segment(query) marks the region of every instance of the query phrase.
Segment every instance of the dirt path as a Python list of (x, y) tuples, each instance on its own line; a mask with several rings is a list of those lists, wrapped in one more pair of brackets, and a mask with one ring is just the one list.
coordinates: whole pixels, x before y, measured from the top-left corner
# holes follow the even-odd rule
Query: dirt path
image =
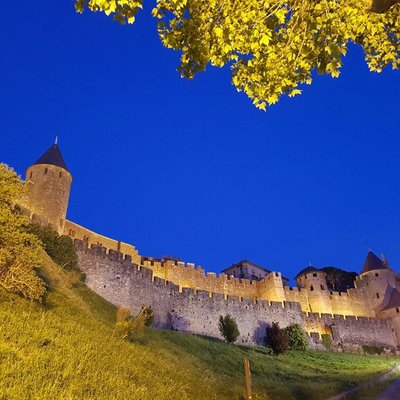
[[(351, 389), (329, 398), (328, 400), (344, 400), (352, 396), (356, 395), (359, 391), (364, 390), (368, 388), (386, 380), (392, 375), (400, 370), (400, 365), (398, 365), (389, 371), (382, 375)], [(400, 400), (400, 378), (398, 378), (389, 385), (381, 394), (376, 397), (376, 400)]]
[(399, 378), (394, 381), (380, 394), (376, 397), (376, 400), (400, 400), (400, 378)]

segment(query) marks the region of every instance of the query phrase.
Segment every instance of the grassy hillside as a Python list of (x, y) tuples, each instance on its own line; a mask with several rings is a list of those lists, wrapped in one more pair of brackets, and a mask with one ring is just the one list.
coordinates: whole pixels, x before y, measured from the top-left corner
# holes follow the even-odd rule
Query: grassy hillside
[(395, 362), (395, 358), (357, 356), (324, 352), (291, 352), (277, 358), (271, 355), (267, 349), (228, 345), (218, 341), (170, 331), (148, 330), (133, 342), (122, 341), (112, 336), (115, 313), (115, 308), (75, 280), (74, 273), (66, 273), (45, 257), (46, 262), (42, 272), (51, 287), (45, 306), (26, 301), (18, 297), (0, 293), (0, 400), (39, 399), (85, 399), (183, 400), (240, 399), (243, 394), (243, 379), (242, 362), (244, 355), (250, 359), (255, 393), (254, 399), (290, 399), (322, 399), (389, 369)]

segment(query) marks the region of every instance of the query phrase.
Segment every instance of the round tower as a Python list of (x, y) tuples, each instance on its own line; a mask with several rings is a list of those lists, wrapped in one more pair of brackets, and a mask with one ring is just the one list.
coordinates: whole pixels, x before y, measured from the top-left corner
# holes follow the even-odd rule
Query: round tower
[(357, 287), (364, 290), (364, 296), (368, 302), (369, 307), (377, 311), (382, 304), (387, 290), (389, 286), (396, 287), (396, 278), (395, 273), (389, 266), (386, 260), (384, 262), (371, 251), (369, 251), (362, 270), (356, 283)]
[(319, 270), (312, 266), (310, 266), (305, 268), (298, 273), (296, 277), (297, 286), (301, 289), (306, 289), (310, 291), (313, 291), (317, 289), (326, 290), (327, 284), (326, 278), (327, 274), (323, 271)]
[(396, 338), (396, 344), (399, 345), (400, 343), (400, 293), (395, 287), (389, 286), (386, 294), (384, 303), (379, 313), (379, 316), (384, 319), (390, 319), (395, 332)]
[(327, 313), (331, 314), (332, 310), (329, 291), (327, 289), (327, 283), (326, 278), (327, 274), (323, 271), (319, 270), (312, 266), (309, 266), (300, 271), (296, 278), (297, 285), (300, 290), (306, 290), (310, 311), (320, 313)]
[(50, 226), (60, 234), (63, 233), (69, 198), (72, 176), (68, 170), (60, 150), (56, 141), (36, 162), (27, 169), (26, 174), (27, 193), (24, 206), (29, 210), (31, 219), (43, 225)]

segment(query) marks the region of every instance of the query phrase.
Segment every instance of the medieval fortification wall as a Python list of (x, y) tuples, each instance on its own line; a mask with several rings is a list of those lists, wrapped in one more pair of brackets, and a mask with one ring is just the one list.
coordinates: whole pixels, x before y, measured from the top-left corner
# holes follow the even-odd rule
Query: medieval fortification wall
[[(260, 343), (264, 337), (266, 325), (278, 321), (281, 327), (296, 323), (300, 324), (310, 335), (318, 337), (324, 333), (332, 334), (335, 342), (349, 347), (362, 344), (385, 346), (396, 346), (396, 341), (391, 322), (373, 318), (303, 312), (299, 302), (281, 301), (268, 301), (247, 296), (236, 296), (196, 289), (174, 284), (155, 275), (152, 269), (132, 263), (132, 257), (113, 250), (106, 251), (104, 247), (93, 245), (89, 249), (86, 242), (75, 240), (80, 267), (87, 274), (86, 283), (94, 291), (112, 303), (130, 308), (133, 314), (137, 313), (143, 304), (151, 305), (155, 312), (155, 327), (173, 329), (216, 337), (221, 337), (218, 328), (218, 319), (220, 315), (230, 314), (236, 319), (241, 335), (238, 342), (247, 343)], [(215, 277), (211, 274), (210, 279), (222, 279), (228, 282), (235, 278)], [(302, 293), (285, 287), (284, 292)], [(198, 271), (201, 275), (203, 280), (203, 271)]]
[(299, 303), (303, 312), (311, 312), (357, 316), (374, 317), (374, 311), (365, 300), (363, 288), (350, 289), (346, 292), (331, 292), (325, 287), (315, 282), (312, 292), (309, 287), (300, 288), (284, 286), (281, 273), (273, 272), (259, 281), (252, 281), (207, 271), (200, 266), (195, 266), (195, 264), (169, 260), (163, 261), (140, 256), (134, 246), (101, 235), (66, 219), (64, 233), (74, 239), (84, 241), (88, 247), (95, 246), (102, 246), (107, 253), (116, 251), (130, 257), (132, 263), (143, 266), (152, 271), (153, 276), (175, 284), (180, 292), (184, 288), (189, 288), (195, 291), (206, 291), (212, 294), (222, 294), (224, 298), (235, 296), (239, 298), (247, 298), (258, 300)]
[[(271, 272), (263, 279), (256, 281), (231, 277), (224, 274), (208, 273), (202, 268), (193, 264), (140, 256), (134, 246), (99, 234), (66, 219), (72, 176), (66, 166), (58, 146), (56, 142), (26, 171), (27, 195), (20, 205), (22, 210), (34, 221), (53, 228), (60, 234), (68, 235), (75, 240), (80, 266), (87, 276), (87, 285), (114, 304), (128, 307), (136, 314), (143, 304), (151, 305), (155, 311), (157, 327), (177, 329), (212, 336), (219, 337), (218, 320), (220, 315), (231, 314), (237, 322), (241, 333), (240, 341), (244, 343), (259, 343), (264, 335), (266, 325), (274, 321), (279, 322), (282, 327), (298, 322), (310, 335), (318, 337), (325, 333), (331, 334), (335, 342), (350, 346), (365, 344), (384, 346), (394, 346), (400, 342), (400, 292), (395, 303), (389, 301), (394, 289), (400, 287), (394, 272), (374, 256), (370, 268), (356, 278), (355, 288), (342, 293), (328, 291), (324, 273), (315, 269), (306, 268), (296, 277), (298, 288), (284, 286), (280, 272)], [(390, 304), (390, 308), (384, 308), (383, 304)], [(375, 319), (376, 314), (383, 319)]]

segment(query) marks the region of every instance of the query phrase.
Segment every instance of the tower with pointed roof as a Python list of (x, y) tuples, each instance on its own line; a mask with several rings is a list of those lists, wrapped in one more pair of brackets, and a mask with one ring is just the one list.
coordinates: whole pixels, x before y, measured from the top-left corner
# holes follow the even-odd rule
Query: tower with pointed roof
[(65, 222), (71, 185), (72, 181), (72, 176), (69, 171), (56, 141), (36, 162), (27, 169), (26, 173), (27, 191), (26, 198), (23, 205), (28, 211), (32, 220), (46, 226), (50, 226), (59, 233), (63, 233)]
[(355, 288), (361, 290), (362, 295), (361, 297), (366, 306), (376, 315), (380, 310), (384, 302), (388, 288), (389, 287), (396, 286), (396, 273), (389, 267), (387, 262), (383, 262), (379, 257), (370, 250), (368, 253), (360, 274), (356, 279)]

